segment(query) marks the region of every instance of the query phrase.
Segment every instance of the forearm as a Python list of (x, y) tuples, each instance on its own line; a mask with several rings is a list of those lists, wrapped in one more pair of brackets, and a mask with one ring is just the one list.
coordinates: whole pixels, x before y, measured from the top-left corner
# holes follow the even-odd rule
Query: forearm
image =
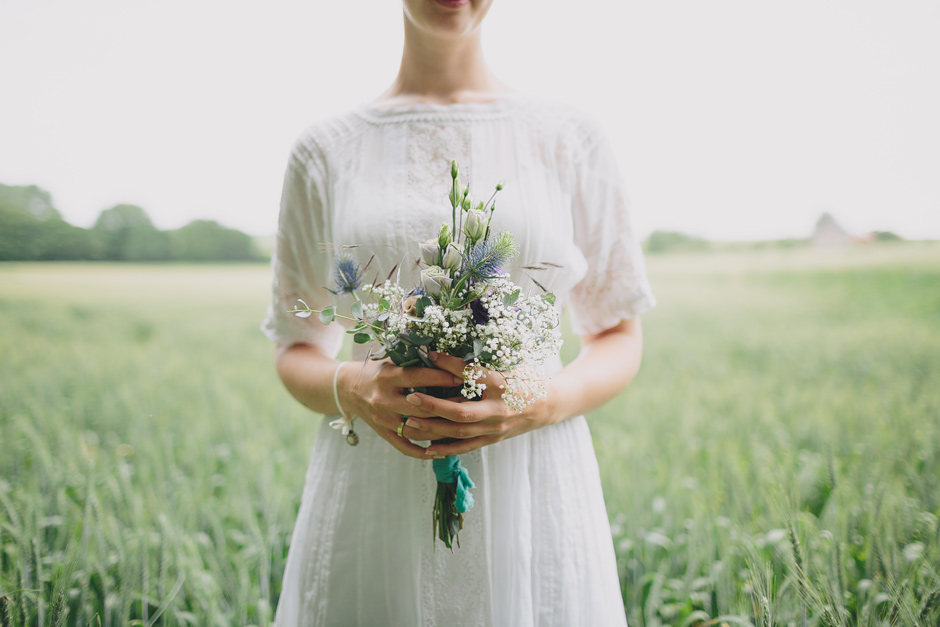
[(546, 410), (551, 414), (550, 422), (556, 422), (595, 410), (613, 398), (631, 382), (639, 370), (642, 354), (642, 333), (639, 318), (624, 321), (617, 326), (597, 334), (582, 337), (582, 349), (577, 358), (547, 382)]
[(317, 347), (305, 344), (295, 344), (288, 346), (278, 346), (275, 359), (278, 373), (286, 389), (301, 403), (313, 411), (324, 414), (338, 414), (339, 412), (333, 397), (332, 384), (333, 377), (339, 362), (327, 356)]

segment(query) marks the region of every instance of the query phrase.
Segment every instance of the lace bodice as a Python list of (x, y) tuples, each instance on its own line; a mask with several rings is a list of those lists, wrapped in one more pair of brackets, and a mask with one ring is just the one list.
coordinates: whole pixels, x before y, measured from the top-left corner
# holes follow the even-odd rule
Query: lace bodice
[(417, 104), (386, 107), (366, 106), (309, 127), (293, 146), (285, 176), (275, 256), (273, 298), (263, 329), (273, 341), (284, 344), (303, 342), (318, 344), (330, 354), (337, 353), (343, 336), (340, 327), (323, 327), (314, 317), (303, 320), (286, 313), (301, 297), (313, 307), (326, 306), (332, 297), (322, 287), (330, 285), (336, 245), (354, 245), (362, 263), (375, 254), (369, 273), (386, 273), (399, 263), (403, 283), (417, 278), (413, 261), (418, 242), (435, 235), (442, 222), (450, 222), (449, 165), (456, 158), (474, 194), (484, 201), (501, 180), (505, 186), (498, 196), (493, 228), (515, 232), (521, 253), (510, 270), (515, 281), (537, 294), (542, 286), (556, 294), (558, 307), (570, 306), (573, 329), (578, 333), (593, 333), (640, 314), (654, 304), (638, 240), (630, 225), (627, 199), (618, 168), (603, 134), (588, 117), (567, 106), (514, 96), (495, 102), (443, 105)]

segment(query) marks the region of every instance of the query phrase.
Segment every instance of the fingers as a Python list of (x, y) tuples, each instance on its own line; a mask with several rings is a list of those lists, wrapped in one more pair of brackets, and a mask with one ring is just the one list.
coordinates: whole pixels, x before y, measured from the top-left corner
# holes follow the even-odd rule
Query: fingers
[(429, 352), (429, 357), (435, 366), (460, 378), (460, 384), (463, 384), (463, 373), (466, 363), (462, 358), (451, 356), (441, 352)]
[[(430, 352), (429, 356), (432, 361), (439, 368), (455, 375), (459, 380), (458, 384), (464, 384), (464, 371), (468, 364), (461, 358), (452, 356), (442, 353)], [(501, 395), (501, 391), (506, 383), (505, 377), (500, 372), (476, 366), (474, 367), (481, 369), (484, 375), (477, 380), (487, 385), (486, 389), (483, 394), (484, 398), (488, 396)]]
[[(413, 367), (405, 368), (391, 366), (382, 370), (382, 374), (390, 384), (400, 388), (429, 387), (451, 387), (463, 385), (463, 378), (447, 370), (432, 368)], [(462, 369), (457, 374), (462, 374)]]
[(432, 443), (425, 451), (424, 458), (444, 457), (464, 454), (484, 447), (499, 441), (499, 438), (492, 436), (482, 436), (478, 437), (446, 443)]
[[(446, 419), (419, 419), (411, 417), (406, 424), (415, 430), (425, 434), (431, 434), (431, 438), (426, 436), (421, 439), (434, 440), (444, 438), (469, 439), (484, 436), (498, 436), (504, 433), (508, 428), (507, 423), (502, 421), (486, 420), (469, 423), (454, 422)], [(410, 429), (406, 428), (404, 432), (408, 433)]]
[(376, 432), (404, 455), (418, 459), (428, 459), (433, 456), (427, 454), (425, 448), (414, 444), (404, 437), (398, 436), (396, 432), (381, 428), (377, 428)]
[(401, 416), (391, 420), (395, 427), (389, 428), (383, 424), (388, 422), (389, 415), (378, 418), (374, 416), (370, 419), (362, 418), (378, 435), (387, 441), (396, 449), (404, 455), (418, 459), (428, 459), (433, 457), (425, 452), (425, 448), (415, 444), (408, 440), (428, 440), (433, 438), (419, 429), (412, 429), (404, 428), (401, 436), (397, 431), (398, 427), (401, 423)]
[(425, 394), (417, 393), (406, 395), (405, 399), (413, 409), (412, 413), (418, 416), (417, 408), (430, 415), (461, 423), (476, 422), (493, 417), (507, 417), (507, 408), (502, 399), (484, 399), (472, 402), (458, 402), (451, 400), (435, 398)]
[[(424, 441), (442, 439), (443, 435), (427, 430), (426, 426), (415, 420), (415, 418), (402, 416), (401, 418), (406, 420), (405, 424), (402, 428), (401, 432), (403, 437), (411, 440)], [(396, 427), (395, 433), (398, 434), (398, 427)]]

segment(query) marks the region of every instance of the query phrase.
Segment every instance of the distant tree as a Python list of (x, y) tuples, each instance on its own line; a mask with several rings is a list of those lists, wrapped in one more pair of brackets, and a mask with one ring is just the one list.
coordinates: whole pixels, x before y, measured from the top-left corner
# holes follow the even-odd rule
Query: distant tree
[(196, 220), (176, 231), (161, 231), (156, 228), (145, 211), (137, 205), (119, 204), (102, 211), (92, 229), (88, 230), (68, 224), (54, 206), (50, 194), (37, 186), (0, 186), (0, 261), (71, 260), (162, 261), (171, 259), (193, 261), (250, 261), (263, 259), (265, 255), (255, 252), (253, 238), (239, 231), (227, 228), (214, 221)]
[(136, 205), (120, 204), (101, 212), (93, 228), (94, 232), (100, 241), (105, 259), (120, 261), (152, 261), (167, 260), (169, 256), (169, 237), (154, 226), (144, 210)]
[(227, 228), (215, 221), (203, 220), (196, 220), (177, 230), (170, 232), (172, 258), (177, 260), (200, 261), (222, 260), (227, 261), (245, 261), (258, 259), (253, 250), (251, 237), (239, 231)]
[(877, 242), (892, 242), (903, 241), (902, 237), (893, 232), (887, 231), (875, 231), (872, 233), (873, 239)]
[(696, 251), (708, 248), (708, 242), (701, 238), (679, 232), (655, 230), (651, 233), (645, 243), (645, 248), (648, 253), (659, 253), (677, 251)]
[(37, 259), (41, 252), (37, 239), (39, 231), (35, 220), (17, 206), (7, 204), (0, 198), (0, 260), (30, 260)]
[(50, 194), (37, 186), (8, 186), (0, 184), (0, 209), (9, 210), (36, 221), (45, 221), (57, 218), (61, 219), (60, 213), (54, 208)]
[(93, 237), (87, 230), (67, 224), (53, 205), (50, 194), (37, 186), (10, 186), (0, 185), (0, 260), (21, 260), (93, 259), (100, 255)]

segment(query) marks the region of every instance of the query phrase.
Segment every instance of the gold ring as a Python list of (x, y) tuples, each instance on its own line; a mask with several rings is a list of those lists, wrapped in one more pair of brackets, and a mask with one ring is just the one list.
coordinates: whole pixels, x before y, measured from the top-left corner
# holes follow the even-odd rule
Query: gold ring
[(408, 418), (407, 416), (402, 416), (402, 420), (397, 429), (397, 435), (401, 437), (403, 437), (403, 430), (405, 426), (405, 424)]

